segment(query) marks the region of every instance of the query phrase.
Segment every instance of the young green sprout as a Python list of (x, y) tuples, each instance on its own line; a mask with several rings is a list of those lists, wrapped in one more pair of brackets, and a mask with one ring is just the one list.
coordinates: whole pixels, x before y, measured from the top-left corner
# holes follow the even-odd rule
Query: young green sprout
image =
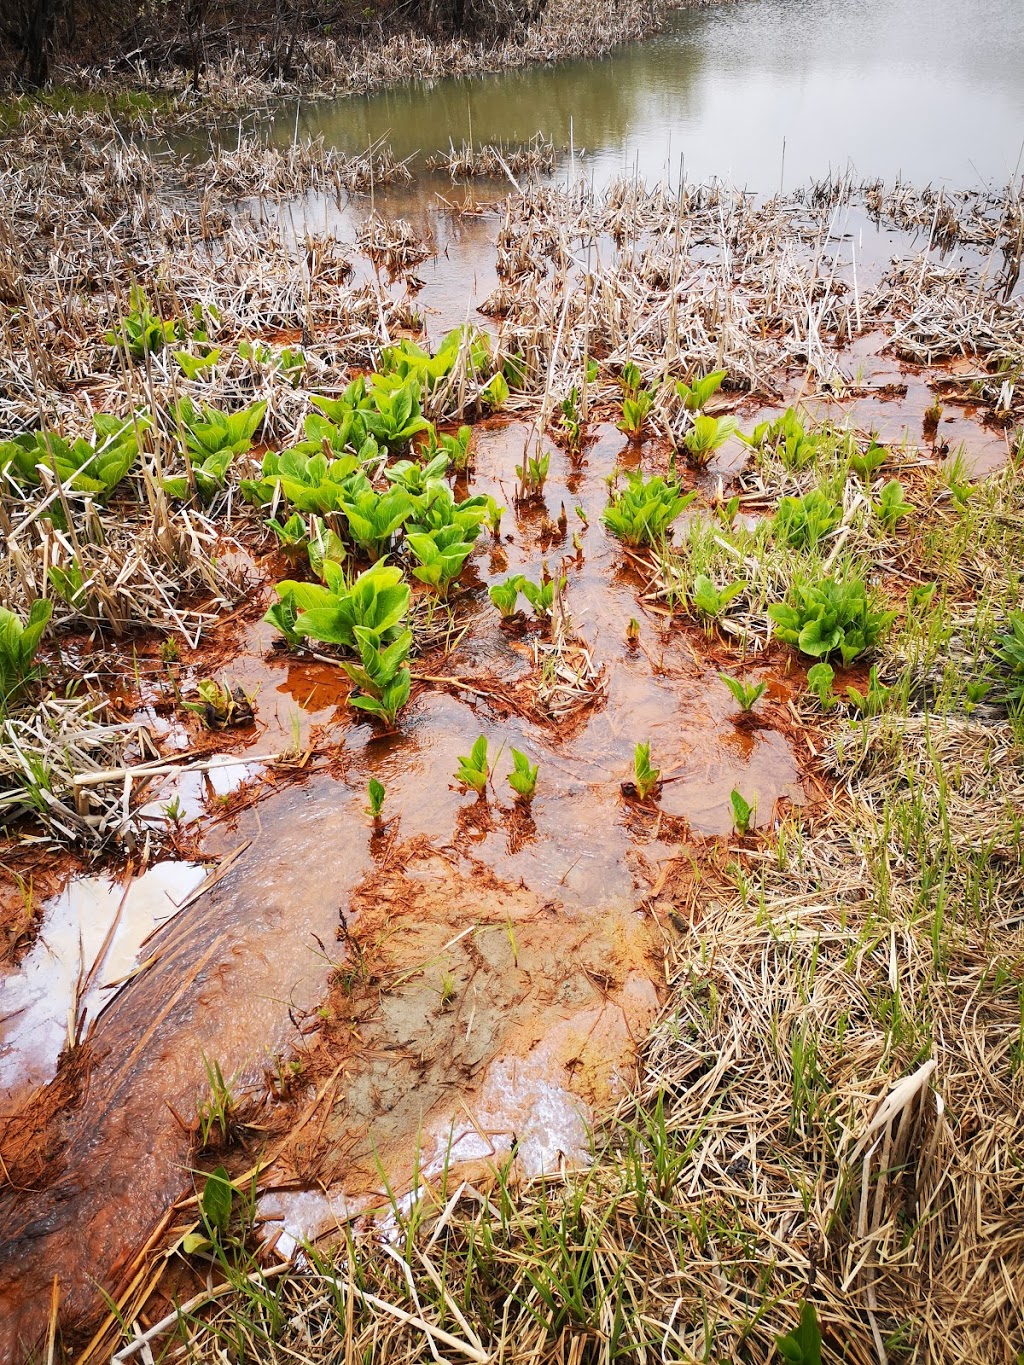
[(650, 759), (650, 741), (636, 744), (634, 752), (634, 783), (640, 800), (645, 801), (648, 797), (659, 785), (660, 769), (652, 766)]
[(441, 1008), (447, 1010), (454, 1002), (457, 995), (457, 983), (453, 974), (446, 969), (441, 975), (439, 991)]
[(386, 796), (386, 788), (378, 779), (370, 777), (368, 784), (368, 805), (365, 812), (370, 815), (375, 825), (379, 824)]
[(752, 828), (756, 812), (756, 803), (748, 803), (738, 790), (733, 789), (730, 794), (730, 802), (732, 810), (735, 831), (743, 838)]
[(475, 742), (469, 755), (459, 757), (459, 766), (455, 774), (455, 779), (466, 788), (476, 791), (479, 797), (484, 795), (490, 771), (488, 760), (488, 746), (486, 737), (481, 734)]
[(746, 683), (739, 679), (735, 679), (724, 673), (719, 672), (718, 677), (725, 684), (744, 713), (749, 713), (766, 690), (768, 683), (764, 680), (754, 683)]
[(825, 710), (834, 706), (836, 700), (833, 691), (833, 685), (835, 673), (831, 665), (825, 662), (819, 662), (811, 667), (808, 671), (807, 677), (808, 689), (818, 699), (819, 703)]
[(509, 784), (519, 799), (526, 803), (531, 801), (535, 792), (538, 775), (539, 765), (531, 765), (527, 756), (516, 748), (511, 748), (510, 752), (513, 760), (514, 767), (507, 779)]

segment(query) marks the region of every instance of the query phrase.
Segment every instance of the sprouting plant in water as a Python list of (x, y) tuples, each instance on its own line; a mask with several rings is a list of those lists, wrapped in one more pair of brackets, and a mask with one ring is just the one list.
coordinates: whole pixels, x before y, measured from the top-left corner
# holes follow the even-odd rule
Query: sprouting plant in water
[(523, 464), (515, 466), (515, 473), (519, 481), (518, 495), (521, 500), (536, 499), (541, 498), (550, 466), (550, 452), (544, 452), (535, 457), (526, 455)]
[(719, 389), (727, 376), (726, 369), (720, 369), (703, 376), (695, 376), (689, 384), (682, 380), (677, 381), (676, 388), (686, 410), (692, 412), (701, 411)]
[(872, 440), (863, 452), (856, 452), (851, 456), (850, 463), (852, 469), (866, 482), (870, 482), (878, 468), (886, 461), (888, 452), (885, 447)]
[(524, 580), (523, 575), (516, 575), (510, 577), (502, 582), (493, 584), (488, 589), (490, 600), (499, 611), (503, 619), (509, 619), (516, 614), (519, 593)]
[(835, 675), (834, 669), (826, 662), (822, 661), (815, 664), (808, 670), (807, 677), (808, 690), (818, 699), (820, 705), (825, 709), (829, 709), (835, 705), (836, 700), (833, 690), (833, 686)]
[(528, 756), (513, 747), (510, 751), (513, 762), (513, 771), (509, 774), (507, 779), (510, 786), (519, 798), (528, 803), (534, 796), (538, 777), (539, 765), (531, 765)]
[(701, 414), (696, 417), (682, 440), (691, 461), (700, 468), (706, 468), (716, 451), (729, 439), (739, 431), (739, 421), (732, 416), (717, 418)]
[(627, 645), (631, 650), (639, 647), (641, 635), (641, 629), (639, 621), (635, 618), (631, 618), (627, 624), (626, 635), (626, 641)]
[(844, 579), (797, 580), (793, 585), (788, 602), (769, 605), (768, 614), (776, 624), (779, 637), (810, 657), (824, 658), (838, 652), (846, 665), (877, 643), (897, 613), (875, 610), (862, 579), (852, 577)]
[(915, 510), (913, 506), (904, 500), (904, 491), (900, 482), (894, 479), (888, 481), (881, 489), (877, 500), (873, 505), (874, 510), (886, 529), (891, 532), (895, 530), (899, 522)]
[(647, 422), (654, 400), (654, 394), (649, 390), (641, 389), (632, 396), (623, 397), (622, 415), (617, 427), (629, 436), (631, 440), (638, 440), (642, 434)]
[(627, 486), (617, 494), (613, 494), (602, 515), (603, 521), (608, 530), (625, 544), (632, 546), (656, 546), (665, 536), (669, 527), (696, 497), (696, 490), (684, 494), (676, 482), (656, 475), (645, 482), (642, 475), (638, 472), (630, 475)]
[(535, 616), (542, 618), (550, 617), (553, 611), (556, 594), (565, 591), (567, 581), (565, 575), (558, 579), (550, 577), (545, 571), (539, 584), (519, 575), (519, 590), (528, 602)]
[(578, 386), (573, 385), (561, 404), (560, 424), (566, 438), (566, 442), (570, 451), (574, 454), (578, 454), (582, 441), (582, 428), (583, 422), (580, 401), (580, 392)]
[(726, 686), (743, 712), (750, 712), (767, 689), (767, 682), (763, 680), (753, 683), (747, 683), (740, 679), (734, 678), (720, 671), (717, 676)]
[(835, 530), (842, 520), (842, 508), (817, 489), (799, 497), (785, 497), (780, 500), (779, 507), (772, 524), (772, 532), (778, 542), (795, 549), (814, 549), (822, 539)]
[(1024, 702), (1024, 612), (1017, 611), (1009, 613), (1007, 618), (1008, 632), (997, 637), (995, 654), (997, 659), (1007, 667), (1006, 690), (1009, 700), (1014, 703)]
[(240, 686), (230, 687), (225, 683), (221, 684), (212, 679), (202, 679), (197, 684), (199, 702), (182, 701), (182, 705), (188, 710), (199, 715), (208, 729), (220, 729), (251, 724), (253, 720), (252, 701)]
[(498, 504), (492, 495), (486, 495), (486, 510), (485, 523), (496, 540), (500, 534), (501, 522), (505, 507)]
[(742, 837), (747, 835), (752, 826), (756, 811), (756, 805), (747, 801), (738, 790), (734, 789), (729, 793), (735, 831)]
[(456, 780), (466, 788), (476, 791), (481, 797), (485, 792), (490, 770), (488, 760), (488, 745), (486, 737), (481, 734), (473, 744), (470, 754), (458, 758), (459, 766), (455, 774)]
[(310, 536), (309, 527), (305, 518), (297, 513), (293, 513), (284, 524), (276, 518), (268, 518), (266, 522), (267, 527), (272, 530), (283, 550), (290, 560), (296, 561), (306, 554)]
[(503, 373), (498, 371), (481, 390), (480, 395), (481, 401), (492, 411), (496, 411), (502, 407), (509, 398), (509, 385)]
[(867, 691), (863, 693), (854, 685), (848, 685), (846, 690), (850, 700), (862, 716), (869, 717), (879, 714), (884, 708), (892, 689), (880, 683), (877, 666), (872, 666), (869, 671), (869, 678)]
[(697, 574), (690, 592), (690, 601), (700, 615), (713, 620), (721, 617), (727, 606), (747, 588), (748, 584), (746, 580), (731, 581), (719, 589), (707, 575)]
[(775, 1344), (781, 1358), (790, 1365), (821, 1365), (822, 1359), (821, 1350), (822, 1340), (815, 1307), (810, 1301), (805, 1301), (801, 1307), (799, 1325), (793, 1332), (777, 1336)]
[(651, 746), (649, 741), (636, 744), (634, 752), (634, 783), (640, 800), (645, 801), (648, 797), (659, 785), (660, 769), (651, 765)]
[(367, 812), (371, 817), (375, 825), (380, 822), (386, 797), (385, 785), (375, 778), (370, 777), (367, 790), (368, 800)]
[(219, 1061), (210, 1059), (204, 1055), (203, 1060), (207, 1078), (207, 1093), (197, 1101), (199, 1150), (204, 1151), (216, 1146), (225, 1146), (233, 1139), (236, 1129), (237, 1101), (230, 1084), (225, 1080)]
[(377, 643), (389, 643), (397, 637), (409, 606), (410, 592), (400, 569), (380, 562), (349, 583), (341, 566), (325, 559), (323, 567), (327, 582), (322, 585), (285, 580), (275, 585), (280, 601), (269, 609), (264, 619), (279, 629), (293, 646), (306, 637), (353, 650), (357, 649), (356, 626), (371, 631)]
[(37, 599), (32, 603), (25, 621), (8, 608), (0, 607), (0, 716), (4, 715), (20, 693), (40, 676), (40, 668), (33, 662), (43, 634), (52, 615), (53, 605), (49, 600)]
[(142, 363), (149, 354), (157, 353), (175, 341), (186, 339), (186, 330), (183, 321), (177, 318), (165, 319), (152, 310), (145, 292), (138, 285), (133, 284), (129, 292), (130, 310), (116, 321), (115, 326), (106, 332), (104, 340), (107, 345), (119, 349), (132, 361)]

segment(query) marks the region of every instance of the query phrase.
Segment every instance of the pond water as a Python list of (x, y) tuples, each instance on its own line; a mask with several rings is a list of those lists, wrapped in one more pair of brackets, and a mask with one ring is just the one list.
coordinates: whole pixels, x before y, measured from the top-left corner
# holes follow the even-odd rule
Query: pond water
[[(680, 173), (700, 181), (716, 175), (764, 193), (851, 168), (860, 176), (968, 186), (980, 181), (1004, 184), (1020, 169), (1024, 131), (1024, 7), (1016, 0), (741, 0), (674, 13), (663, 35), (599, 61), (566, 63), (497, 75), (402, 85), (367, 99), (333, 101), (299, 110), (299, 134), (323, 134), (327, 142), (356, 153), (383, 136), (399, 157), (445, 149), (449, 142), (525, 141), (540, 131), (562, 148), (587, 149), (583, 164), (598, 183), (633, 170), (649, 181)], [(276, 137), (294, 137), (295, 110), (278, 121)]]

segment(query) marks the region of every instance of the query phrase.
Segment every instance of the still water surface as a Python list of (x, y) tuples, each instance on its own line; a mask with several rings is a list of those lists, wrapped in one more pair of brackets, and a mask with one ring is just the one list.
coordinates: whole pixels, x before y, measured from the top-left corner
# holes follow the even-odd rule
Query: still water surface
[[(648, 181), (680, 173), (700, 181), (716, 175), (763, 193), (852, 167), (859, 176), (970, 186), (982, 181), (1004, 185), (1024, 164), (1024, 4), (1019, 0), (740, 0), (674, 13), (664, 34), (599, 61), (567, 63), (496, 75), (407, 84), (364, 99), (334, 101), (300, 110), (300, 133), (323, 133), (327, 141), (352, 153), (385, 136), (399, 157), (446, 148), (449, 141), (525, 141), (539, 131), (562, 147), (587, 148), (586, 168), (598, 183), (634, 169)], [(294, 136), (295, 111), (278, 122), (278, 137)]]

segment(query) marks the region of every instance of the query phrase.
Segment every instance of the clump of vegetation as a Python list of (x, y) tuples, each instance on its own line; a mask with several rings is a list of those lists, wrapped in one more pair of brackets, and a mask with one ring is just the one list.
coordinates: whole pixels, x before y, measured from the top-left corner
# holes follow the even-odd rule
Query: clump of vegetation
[(131, 362), (143, 363), (148, 355), (157, 353), (177, 341), (184, 340), (187, 334), (181, 318), (164, 318), (154, 312), (144, 291), (136, 283), (130, 289), (130, 309), (105, 336), (106, 344), (122, 351)]
[(27, 617), (24, 621), (14, 612), (5, 607), (0, 607), (0, 716), (4, 716), (18, 696), (40, 676), (40, 670), (34, 661), (43, 634), (52, 615), (53, 605), (49, 600), (37, 599), (32, 604)]
[(819, 490), (813, 490), (801, 497), (785, 497), (781, 499), (772, 526), (773, 534), (779, 542), (793, 549), (815, 549), (822, 539), (831, 534), (842, 521), (842, 508)]
[(651, 390), (639, 389), (631, 396), (624, 397), (622, 405), (622, 415), (617, 427), (634, 440), (638, 440), (645, 429), (655, 396)]
[(749, 803), (738, 790), (734, 789), (730, 792), (730, 803), (732, 811), (734, 828), (737, 834), (744, 837), (748, 834), (752, 826), (756, 811), (754, 803)]
[(151, 426), (150, 418), (140, 413), (126, 420), (107, 413), (96, 413), (93, 419), (95, 439), (91, 442), (81, 437), (71, 443), (55, 432), (26, 433), (8, 441), (0, 441), (0, 472), (29, 487), (39, 486), (47, 477), (54, 476), (68, 490), (108, 497), (128, 474), (139, 455), (141, 434)]
[(542, 498), (544, 487), (550, 467), (550, 451), (533, 456), (526, 455), (522, 464), (516, 464), (515, 471), (518, 481), (518, 497), (523, 501)]
[(996, 657), (1006, 667), (1006, 695), (1013, 704), (1018, 704), (1024, 701), (1024, 612), (1010, 612), (1007, 619), (1008, 631), (997, 638)]
[(182, 701), (185, 709), (198, 715), (209, 730), (220, 729), (251, 724), (254, 718), (252, 700), (240, 686), (231, 687), (226, 683), (221, 684), (212, 679), (204, 679), (197, 682), (198, 702)]
[(265, 400), (235, 413), (226, 413), (205, 405), (199, 410), (187, 397), (176, 406), (174, 416), (184, 441), (188, 457), (187, 474), (163, 480), (164, 491), (177, 498), (185, 499), (194, 492), (204, 501), (208, 501), (225, 486), (226, 475), (234, 458), (250, 450), (254, 435), (263, 420), (267, 406)]
[(846, 665), (875, 645), (895, 618), (895, 613), (874, 609), (862, 579), (851, 577), (845, 579), (799, 580), (794, 584), (788, 602), (769, 605), (768, 614), (776, 624), (779, 637), (810, 657), (821, 658), (838, 653)]
[(368, 800), (366, 812), (377, 826), (380, 822), (386, 797), (386, 788), (378, 779), (371, 777), (368, 782), (367, 794)]
[(676, 482), (657, 475), (646, 481), (639, 472), (630, 476), (627, 486), (617, 494), (613, 494), (603, 514), (603, 521), (609, 531), (625, 544), (634, 547), (655, 547), (664, 539), (669, 527), (697, 496), (696, 492), (683, 493)]
[(719, 369), (702, 376), (695, 376), (690, 383), (682, 380), (676, 382), (677, 395), (682, 399), (685, 411), (700, 412), (719, 390), (727, 375), (726, 369)]

